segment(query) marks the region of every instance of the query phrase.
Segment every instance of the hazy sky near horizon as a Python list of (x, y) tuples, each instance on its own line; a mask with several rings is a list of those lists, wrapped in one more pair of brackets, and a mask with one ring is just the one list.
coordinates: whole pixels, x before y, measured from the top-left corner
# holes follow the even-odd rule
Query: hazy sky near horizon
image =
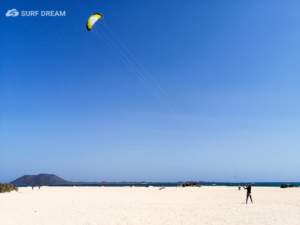
[[(0, 182), (9, 182), (23, 175), (33, 175), (41, 173), (55, 174), (69, 181), (176, 181), (193, 180), (235, 182), (234, 174), (242, 181), (299, 181), (300, 135), (300, 87), (300, 1), (186, 1), (156, 0), (146, 1), (70, 1), (4, 0), (1, 5), (0, 118)], [(106, 44), (101, 38), (101, 28), (108, 34), (110, 29), (182, 111), (184, 115), (200, 133), (200, 141), (196, 140), (189, 130), (149, 90)], [(34, 10), (42, 11), (51, 10), (66, 11), (66, 17), (21, 17), (5, 17), (6, 11), (16, 8), (19, 12)], [(86, 31), (85, 24), (91, 14), (103, 13), (106, 26), (97, 26), (100, 35)], [(111, 38), (116, 46), (121, 46), (117, 39)], [(131, 58), (133, 65), (138, 64)]]

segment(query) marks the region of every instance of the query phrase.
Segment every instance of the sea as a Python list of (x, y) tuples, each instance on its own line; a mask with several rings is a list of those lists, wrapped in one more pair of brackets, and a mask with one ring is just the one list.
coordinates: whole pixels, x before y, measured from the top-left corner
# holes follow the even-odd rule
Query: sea
[[(300, 182), (250, 182), (240, 183), (220, 182), (194, 182), (199, 184), (202, 186), (241, 186), (251, 184), (251, 186), (255, 187), (279, 187), (283, 184), (296, 185), (300, 187)], [(160, 182), (154, 183), (156, 182), (153, 182), (149, 183), (128, 183), (130, 184), (124, 183), (126, 184), (120, 183), (101, 183), (95, 184), (81, 183), (78, 185), (83, 186), (98, 186), (105, 185), (108, 187), (128, 187), (133, 186), (144, 187), (148, 186), (165, 187), (174, 187), (178, 186), (181, 182), (180, 183)], [(55, 187), (55, 186), (59, 187), (68, 186), (75, 186), (72, 184), (69, 184), (65, 185), (48, 185)], [(16, 185), (14, 186), (21, 187), (26, 187), (30, 185)]]

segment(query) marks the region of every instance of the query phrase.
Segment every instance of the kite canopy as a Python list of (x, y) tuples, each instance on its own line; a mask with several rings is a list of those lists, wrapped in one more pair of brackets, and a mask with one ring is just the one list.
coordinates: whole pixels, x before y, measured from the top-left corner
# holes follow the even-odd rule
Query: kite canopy
[(91, 30), (93, 26), (103, 15), (99, 13), (95, 13), (97, 14), (92, 14), (94, 15), (90, 16), (86, 24), (86, 28), (89, 32)]

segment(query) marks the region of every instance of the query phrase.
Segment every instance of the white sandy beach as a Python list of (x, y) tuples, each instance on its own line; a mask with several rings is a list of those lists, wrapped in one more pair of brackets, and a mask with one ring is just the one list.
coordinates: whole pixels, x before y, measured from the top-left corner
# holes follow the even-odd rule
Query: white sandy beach
[(151, 224), (155, 225), (178, 224), (244, 224), (251, 225), (282, 224), (293, 225), (300, 224), (300, 188), (290, 188), (285, 189), (270, 187), (252, 187), (254, 204), (245, 204), (246, 190), (239, 191), (237, 187), (216, 187), (184, 188), (168, 187), (162, 191), (155, 187), (72, 187), (43, 187), (39, 190), (38, 188), (25, 187), (16, 192), (0, 194), (0, 225), (37, 225), (42, 224), (49, 225), (76, 224), (80, 225), (95, 224), (126, 224), (130, 225)]

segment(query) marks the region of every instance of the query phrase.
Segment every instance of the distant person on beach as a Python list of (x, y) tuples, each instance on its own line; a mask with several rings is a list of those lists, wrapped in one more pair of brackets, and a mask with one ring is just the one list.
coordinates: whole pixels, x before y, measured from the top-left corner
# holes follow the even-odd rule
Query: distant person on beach
[(246, 203), (247, 205), (248, 198), (249, 196), (253, 205), (253, 203), (251, 193), (251, 185), (250, 184), (247, 186), (242, 187), (247, 190), (247, 194), (246, 197), (247, 195), (246, 199)]
[(33, 191), (34, 187), (32, 184), (32, 189)]

